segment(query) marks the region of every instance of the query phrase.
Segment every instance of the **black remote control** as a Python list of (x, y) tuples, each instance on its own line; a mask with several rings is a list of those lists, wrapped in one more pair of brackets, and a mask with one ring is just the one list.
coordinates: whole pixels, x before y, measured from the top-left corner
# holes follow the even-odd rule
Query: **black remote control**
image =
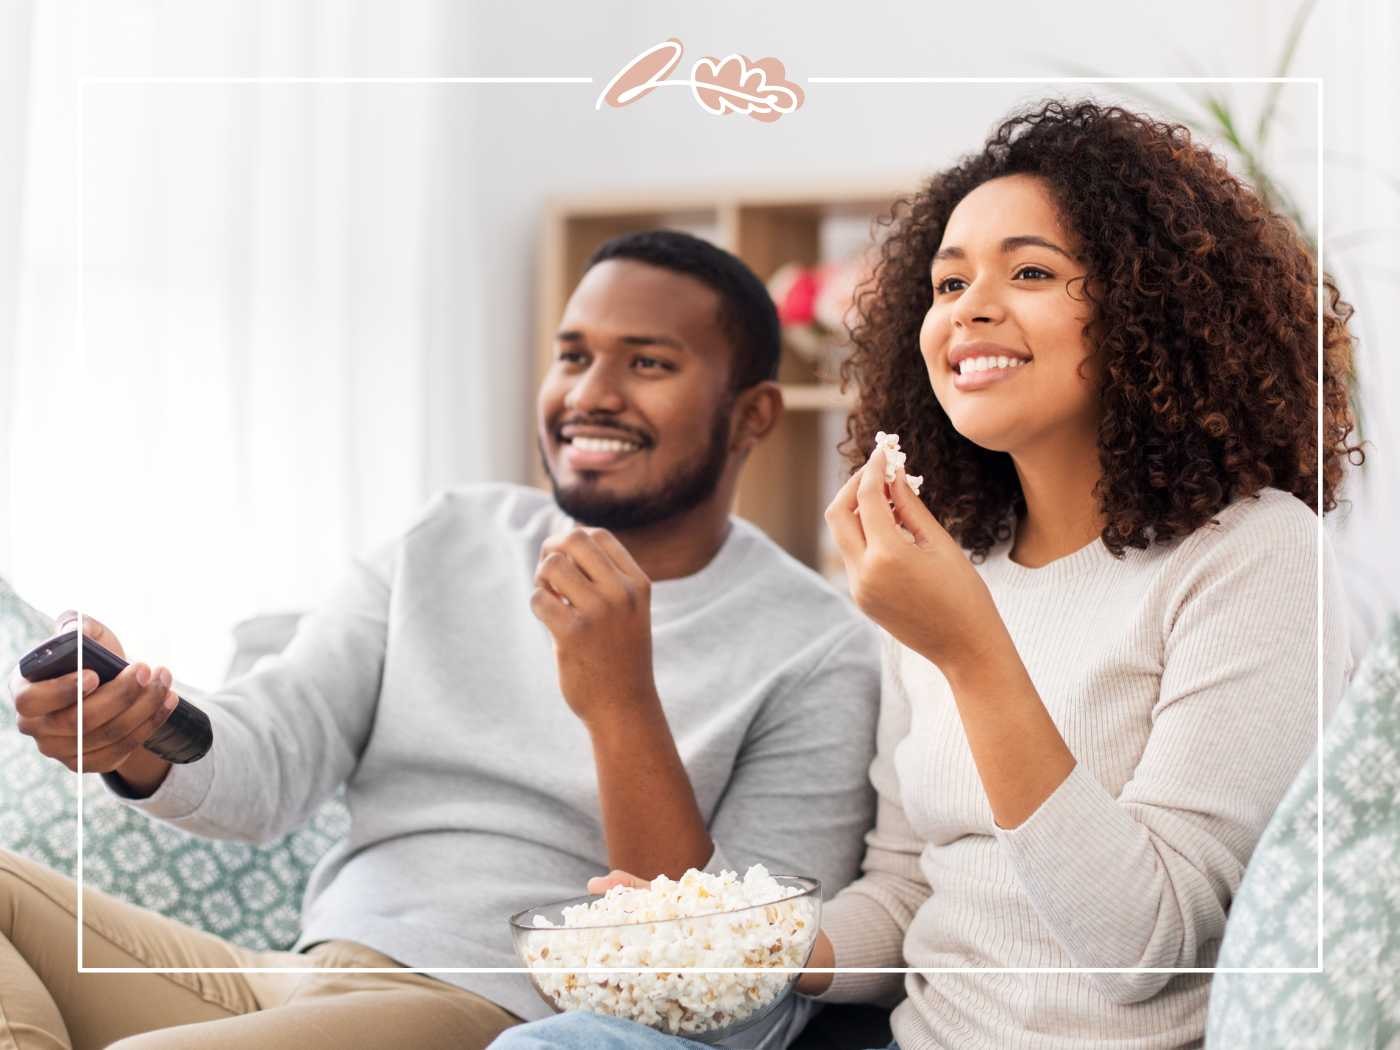
[[(212, 726), (206, 714), (181, 697), (164, 724), (143, 746), (171, 763), (186, 764), (202, 758), (212, 746)], [(42, 643), (22, 658), (19, 665), (21, 676), (31, 682), (39, 682), (75, 672), (78, 667), (77, 628), (72, 631)], [(109, 682), (127, 666), (126, 662), (89, 637), (82, 635), (82, 667), (95, 671), (101, 684)]]

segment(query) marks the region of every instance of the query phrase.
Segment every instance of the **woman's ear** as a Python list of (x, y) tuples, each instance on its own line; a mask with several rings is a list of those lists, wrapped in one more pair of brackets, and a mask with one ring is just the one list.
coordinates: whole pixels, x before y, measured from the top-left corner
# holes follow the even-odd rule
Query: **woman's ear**
[(746, 454), (767, 436), (778, 423), (784, 410), (782, 395), (779, 385), (772, 381), (762, 381), (737, 393), (732, 418), (734, 422), (730, 445), (732, 451)]

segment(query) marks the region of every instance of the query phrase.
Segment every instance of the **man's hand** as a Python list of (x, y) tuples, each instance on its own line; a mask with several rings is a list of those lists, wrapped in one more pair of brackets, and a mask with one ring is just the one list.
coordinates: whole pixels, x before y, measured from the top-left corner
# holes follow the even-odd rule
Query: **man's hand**
[(561, 692), (590, 734), (598, 780), (599, 802), (610, 862), (615, 868), (679, 877), (687, 868), (703, 866), (714, 850), (655, 686), (652, 662), (649, 580), (618, 539), (604, 529), (578, 528), (545, 542), (530, 607), (553, 635)]
[(570, 707), (591, 731), (610, 728), (636, 718), (640, 711), (659, 707), (652, 666), (650, 581), (618, 539), (605, 529), (577, 527), (565, 535), (548, 539), (543, 546), (530, 607), (553, 635), (561, 690)]
[[(83, 670), (83, 771), (97, 773), (116, 772), (139, 792), (150, 793), (162, 780), (170, 765), (141, 746), (165, 723), (179, 699), (171, 688), (173, 679), (169, 670), (131, 663), (111, 682), (99, 686), (96, 672)], [(34, 684), (21, 677), (17, 666), (9, 680), (19, 731), (33, 739), (40, 753), (76, 771), (78, 765), (78, 676), (77, 672)], [(113, 633), (97, 620), (83, 616), (84, 633), (123, 659), (125, 651)], [(59, 617), (59, 634), (65, 633), (78, 617), (70, 612)]]

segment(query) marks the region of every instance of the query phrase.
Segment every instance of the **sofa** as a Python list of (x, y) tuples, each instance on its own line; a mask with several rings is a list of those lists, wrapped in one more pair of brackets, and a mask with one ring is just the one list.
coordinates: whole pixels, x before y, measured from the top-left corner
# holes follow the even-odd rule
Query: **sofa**
[[(1366, 1050), (1400, 1045), (1400, 872), (1400, 617), (1392, 617), (1373, 642), (1324, 738), (1327, 871), (1323, 889), (1327, 968), (1322, 974), (1218, 974), (1212, 990), (1207, 1047), (1223, 1050)], [(305, 883), (316, 860), (349, 829), (347, 812), (338, 798), (325, 803), (304, 828), (267, 847), (204, 841), (147, 819), (111, 798), (95, 777), (83, 785), (86, 883), (254, 949), (284, 948), (294, 942)], [(1307, 763), (1263, 835), (1232, 908), (1218, 967), (1309, 967), (1316, 963), (1317, 763)], [(77, 793), (70, 773), (40, 755), (15, 730), (13, 706), (0, 703), (0, 845), (72, 875), (76, 870)], [(844, 1006), (826, 1009), (809, 1026), (793, 1050), (862, 1050), (889, 1042), (888, 1010)], [(25, 604), (0, 578), (0, 664), (12, 668), (22, 653), (51, 632), (52, 622)], [(260, 656), (281, 650), (296, 625), (296, 615), (260, 617), (237, 627), (230, 677), (250, 669)]]

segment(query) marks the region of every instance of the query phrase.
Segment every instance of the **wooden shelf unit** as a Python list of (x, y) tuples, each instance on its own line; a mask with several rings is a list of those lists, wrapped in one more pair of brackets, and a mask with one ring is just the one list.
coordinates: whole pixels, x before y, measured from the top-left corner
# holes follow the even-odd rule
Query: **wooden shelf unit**
[[(662, 227), (677, 228), (703, 236), (741, 258), (766, 282), (783, 263), (835, 261), (822, 256), (833, 225), (844, 225), (849, 236), (854, 229), (866, 243), (872, 221), (917, 184), (912, 177), (908, 181), (777, 188), (745, 187), (724, 191), (659, 193), (654, 195), (615, 193), (554, 201), (545, 219), (539, 289), (536, 381), (550, 365), (556, 324), (591, 252), (604, 241), (626, 232)], [(811, 365), (784, 347), (779, 376), (787, 411), (773, 434), (756, 449), (745, 468), (736, 502), (736, 513), (758, 525), (798, 560), (828, 572), (832, 567), (821, 514), (841, 481), (834, 451), (832, 416), (843, 421), (854, 402), (854, 392), (841, 393), (835, 385), (819, 382)]]

